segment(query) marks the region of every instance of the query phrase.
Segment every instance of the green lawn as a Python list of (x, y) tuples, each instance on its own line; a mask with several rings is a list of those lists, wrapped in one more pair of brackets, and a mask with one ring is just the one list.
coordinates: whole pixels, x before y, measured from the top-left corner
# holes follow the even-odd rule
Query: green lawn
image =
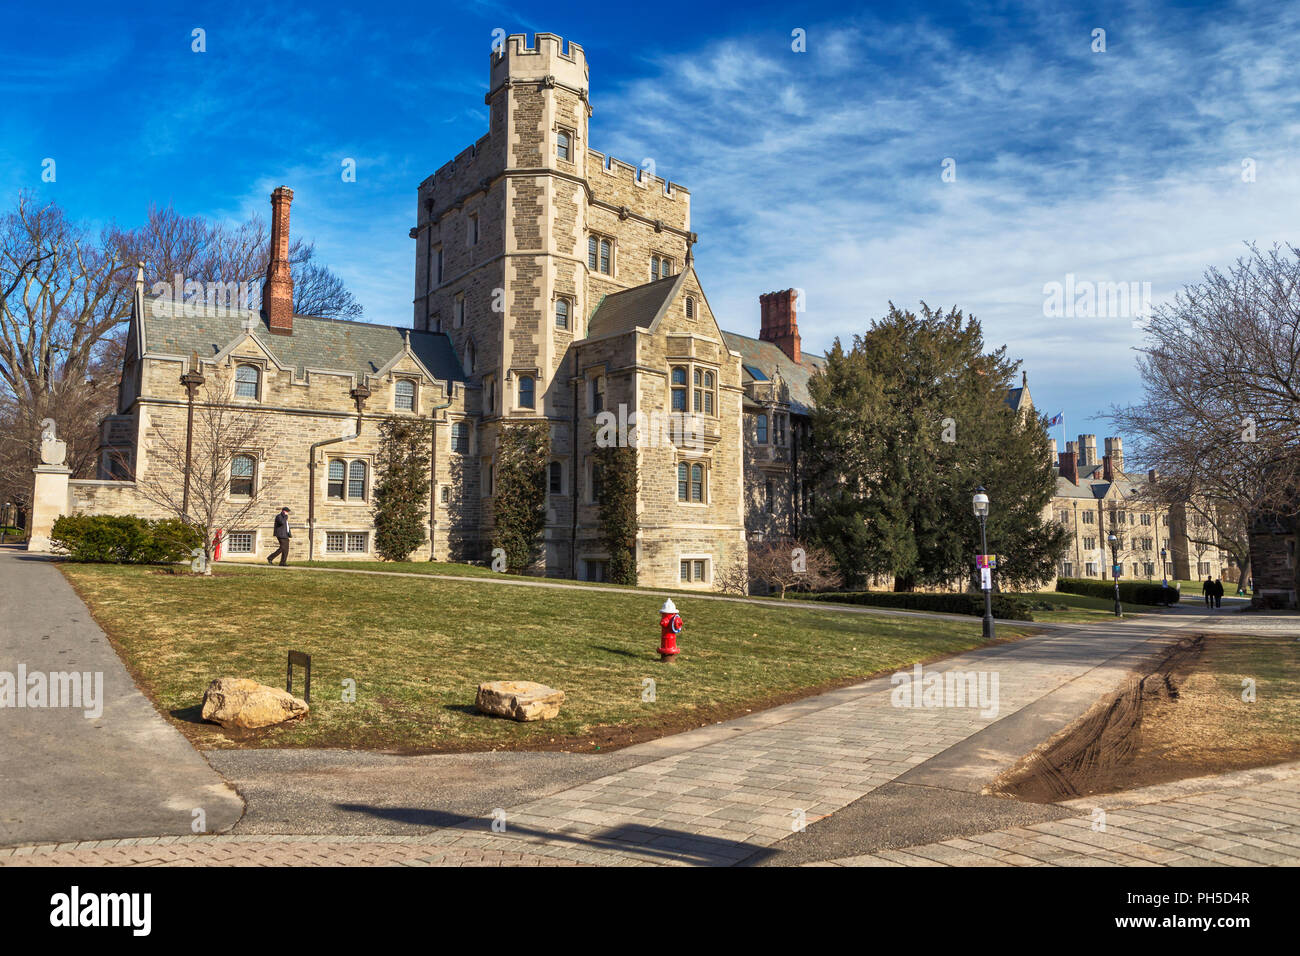
[[(685, 621), (681, 659), (667, 666), (657, 660), (659, 598), (651, 594), (512, 587), (431, 577), (427, 581), (383, 575), (348, 575), (226, 565), (209, 579), (156, 568), (63, 564), (63, 571), (90, 606), (146, 692), (200, 746), (326, 746), (410, 750), (464, 750), (514, 748), (603, 749), (730, 717), (819, 689), (976, 647), (981, 643), (979, 620), (889, 617), (674, 596)], [(205, 686), (216, 676), (241, 676), (283, 687), (286, 653), (293, 648), (313, 655), (313, 709), (307, 719), (237, 741), (197, 716)], [(552, 721), (523, 724), (478, 715), (472, 706), (479, 681), (509, 678), (542, 681), (567, 692), (561, 715)], [(1029, 634), (1032, 625), (999, 625), (1002, 639)], [(356, 703), (341, 700), (344, 681), (356, 681)], [(646, 677), (657, 681), (655, 702), (643, 701)]]
[[(1058, 623), (1085, 623), (1102, 621), (1114, 618), (1113, 607), (1113, 598), (1104, 598), (1060, 592), (1038, 592), (1010, 595), (1029, 601), (1043, 601), (1057, 605), (1066, 605), (1066, 610), (1042, 610), (1036, 608), (1032, 611), (1035, 621)], [(1164, 610), (1159, 607), (1122, 602), (1121, 606), (1124, 614), (1149, 614)]]

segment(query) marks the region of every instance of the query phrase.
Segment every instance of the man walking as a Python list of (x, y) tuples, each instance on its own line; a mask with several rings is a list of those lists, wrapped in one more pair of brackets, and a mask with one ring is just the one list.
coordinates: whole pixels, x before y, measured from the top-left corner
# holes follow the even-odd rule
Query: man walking
[(1221, 608), (1221, 603), (1225, 590), (1221, 578), (1215, 580), (1213, 587), (1214, 608)]
[(1213, 607), (1213, 581), (1212, 577), (1208, 575), (1203, 584), (1203, 594), (1206, 608)]
[(287, 562), (291, 534), (288, 523), (290, 511), (289, 507), (285, 507), (275, 516), (274, 527), (274, 535), (278, 543), (278, 550), (270, 555), (267, 560), (269, 564), (273, 564), (276, 557), (280, 556), (280, 565), (284, 566)]

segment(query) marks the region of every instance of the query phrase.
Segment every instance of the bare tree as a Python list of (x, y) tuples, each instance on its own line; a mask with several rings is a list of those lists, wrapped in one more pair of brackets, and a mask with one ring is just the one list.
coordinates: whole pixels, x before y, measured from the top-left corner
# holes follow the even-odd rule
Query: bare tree
[[(238, 285), (247, 290), (247, 300), (239, 306), (256, 311), (261, 306), (261, 288), (270, 256), (269, 234), (264, 219), (256, 215), (238, 225), (211, 222), (200, 216), (183, 216), (170, 206), (150, 206), (145, 224), (116, 238), (134, 260), (146, 263), (146, 284), (152, 289), (157, 282), (176, 287), (178, 276), (183, 286), (174, 293), (186, 298), (183, 283)], [(336, 274), (316, 260), (314, 244), (298, 238), (290, 244), (290, 264), (294, 280), (294, 310), (295, 314), (337, 318), (359, 318), (364, 310)]]
[(55, 204), (40, 205), (22, 193), (12, 211), (0, 219), (0, 424), (0, 483), (7, 499), (26, 507), (37, 457), (41, 420), (53, 417), (69, 447), (69, 465), (78, 477), (94, 473), (99, 419), (112, 409), (120, 352), (120, 328), (130, 309), (129, 268), (109, 229), (97, 237), (70, 221)]
[(1134, 461), (1157, 472), (1157, 481), (1148, 483), (1145, 496), (1165, 507), (1187, 502), (1190, 515), (1206, 522), (1201, 528), (1188, 528), (1194, 547), (1218, 546), (1232, 555), (1245, 578), (1250, 575), (1247, 531), (1251, 514), (1269, 511), (1293, 519), (1300, 510), (1300, 249), (1276, 246), (1264, 252), (1254, 247), (1224, 272), (1214, 268), (1153, 314), (1137, 366), (1144, 382), (1144, 399), (1131, 407), (1112, 409), (1111, 420), (1133, 443)]
[(751, 544), (749, 551), (748, 571), (751, 582), (763, 582), (783, 600), (788, 590), (815, 591), (838, 587), (841, 582), (834, 557), (826, 549), (794, 539), (772, 540)]
[[(281, 472), (267, 464), (269, 445), (266, 415), (233, 403), (233, 375), (224, 375), (206, 380), (194, 410), (192, 439), (188, 443), (184, 426), (178, 429), (156, 424), (148, 437), (143, 471), (134, 476), (138, 492), (153, 504), (203, 530), (205, 566), (210, 566), (216, 529), (238, 529), (254, 512), (264, 507), (266, 498), (280, 482)], [(188, 470), (188, 509), (186, 500)]]

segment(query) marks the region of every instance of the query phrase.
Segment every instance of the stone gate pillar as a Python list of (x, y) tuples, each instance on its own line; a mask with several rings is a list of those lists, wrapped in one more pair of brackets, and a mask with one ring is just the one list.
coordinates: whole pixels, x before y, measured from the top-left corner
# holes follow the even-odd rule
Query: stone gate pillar
[(27, 551), (47, 552), (51, 550), (49, 537), (53, 524), (58, 517), (68, 512), (69, 501), (68, 494), (71, 470), (64, 466), (66, 455), (66, 443), (56, 438), (54, 419), (45, 419), (42, 423), (42, 438), (40, 448), (41, 464), (34, 469), (35, 481), (29, 517)]

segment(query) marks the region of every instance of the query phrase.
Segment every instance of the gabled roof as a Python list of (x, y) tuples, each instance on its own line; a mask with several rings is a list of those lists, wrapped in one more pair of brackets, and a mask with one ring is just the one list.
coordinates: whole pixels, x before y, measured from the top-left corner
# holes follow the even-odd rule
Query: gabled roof
[(293, 335), (271, 334), (264, 318), (256, 311), (195, 306), (196, 315), (187, 315), (167, 298), (145, 298), (141, 321), (141, 337), (145, 353), (187, 356), (196, 351), (202, 359), (212, 359), (248, 331), (281, 367), (292, 369), (296, 378), (303, 378), (307, 368), (356, 375), (359, 381), (382, 372), (405, 350), (408, 335), (411, 353), (436, 379), (443, 381), (465, 381), (465, 376), (448, 335), (391, 326), (307, 316), (293, 316)]
[(758, 380), (745, 366), (760, 370), (770, 381), (777, 372), (788, 386), (792, 413), (804, 415), (809, 414), (813, 405), (808, 385), (811, 375), (823, 370), (826, 363), (825, 357), (801, 350), (801, 364), (796, 364), (774, 343), (724, 331), (724, 341), (728, 348), (740, 354), (742, 367), (742, 384), (746, 385)]
[(604, 296), (588, 321), (587, 337), (592, 338), (622, 332), (629, 332), (636, 328), (650, 328), (674, 298), (677, 287), (688, 274), (684, 271), (678, 274)]

